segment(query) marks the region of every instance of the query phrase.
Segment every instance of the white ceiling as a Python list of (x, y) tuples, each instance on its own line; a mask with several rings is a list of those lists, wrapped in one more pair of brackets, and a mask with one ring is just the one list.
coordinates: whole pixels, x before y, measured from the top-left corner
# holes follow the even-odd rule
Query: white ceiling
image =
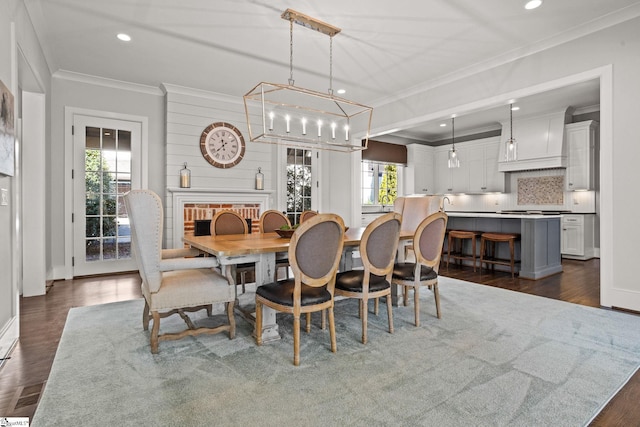
[[(286, 83), (289, 76), (289, 23), (279, 17), (285, 9), (291, 8), (341, 28), (333, 43), (333, 89), (347, 89), (344, 97), (373, 106), (398, 95), (479, 68), (484, 68), (640, 15), (640, 0), (545, 0), (540, 8), (530, 11), (523, 9), (525, 0), (395, 0), (324, 0), (320, 1), (246, 0), (24, 0), (40, 41), (51, 72), (70, 72), (157, 87), (164, 83), (241, 96), (261, 81)], [(321, 91), (329, 88), (329, 37), (299, 26), (293, 26), (293, 75), (296, 85)], [(522, 114), (539, 109), (556, 109), (558, 103), (581, 108), (599, 103), (597, 81), (520, 100)], [(506, 104), (500, 108), (469, 113), (456, 119), (456, 130), (494, 127), (509, 113)], [(400, 135), (421, 140), (440, 140), (451, 132), (438, 127), (441, 121), (399, 131)], [(116, 39), (117, 32), (129, 33), (134, 40), (126, 44)]]

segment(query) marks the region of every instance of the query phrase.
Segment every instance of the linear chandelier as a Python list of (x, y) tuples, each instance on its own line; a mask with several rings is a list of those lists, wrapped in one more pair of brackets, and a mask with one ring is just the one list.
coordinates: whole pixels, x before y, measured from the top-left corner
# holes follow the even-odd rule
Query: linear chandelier
[[(333, 38), (341, 29), (288, 8), (280, 17), (290, 22), (290, 77), (287, 84), (261, 82), (243, 96), (250, 141), (256, 142), (279, 144), (309, 149), (320, 149), (347, 152), (367, 149), (373, 108), (334, 95), (332, 85), (332, 54)], [(313, 90), (295, 86), (293, 76), (293, 27), (294, 23), (330, 36), (329, 86), (328, 94)]]

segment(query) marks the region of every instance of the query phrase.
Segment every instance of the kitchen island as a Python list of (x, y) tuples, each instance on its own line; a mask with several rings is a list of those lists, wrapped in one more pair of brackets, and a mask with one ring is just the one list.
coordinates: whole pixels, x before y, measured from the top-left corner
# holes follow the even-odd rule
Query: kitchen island
[[(456, 212), (446, 212), (449, 216), (447, 229), (469, 230), (487, 232), (520, 233), (521, 239), (516, 245), (515, 259), (519, 262), (518, 268), (520, 278), (536, 280), (562, 271), (561, 256), (561, 214), (525, 213)], [(504, 245), (497, 245), (503, 247), (497, 248), (499, 257), (508, 258), (508, 248)], [(478, 249), (478, 259), (480, 249)]]

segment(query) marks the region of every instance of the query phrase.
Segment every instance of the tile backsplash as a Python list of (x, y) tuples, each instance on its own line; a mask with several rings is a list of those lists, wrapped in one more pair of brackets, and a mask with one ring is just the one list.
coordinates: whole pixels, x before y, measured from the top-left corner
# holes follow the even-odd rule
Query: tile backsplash
[(517, 178), (517, 205), (564, 205), (564, 176), (541, 176), (539, 177)]

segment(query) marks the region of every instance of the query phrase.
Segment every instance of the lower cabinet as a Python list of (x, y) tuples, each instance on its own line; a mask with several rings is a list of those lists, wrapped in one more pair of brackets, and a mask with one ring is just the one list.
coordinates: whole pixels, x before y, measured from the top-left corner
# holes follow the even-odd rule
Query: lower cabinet
[(561, 253), (564, 258), (586, 260), (595, 257), (594, 236), (595, 215), (591, 214), (568, 214), (563, 216), (562, 220)]

